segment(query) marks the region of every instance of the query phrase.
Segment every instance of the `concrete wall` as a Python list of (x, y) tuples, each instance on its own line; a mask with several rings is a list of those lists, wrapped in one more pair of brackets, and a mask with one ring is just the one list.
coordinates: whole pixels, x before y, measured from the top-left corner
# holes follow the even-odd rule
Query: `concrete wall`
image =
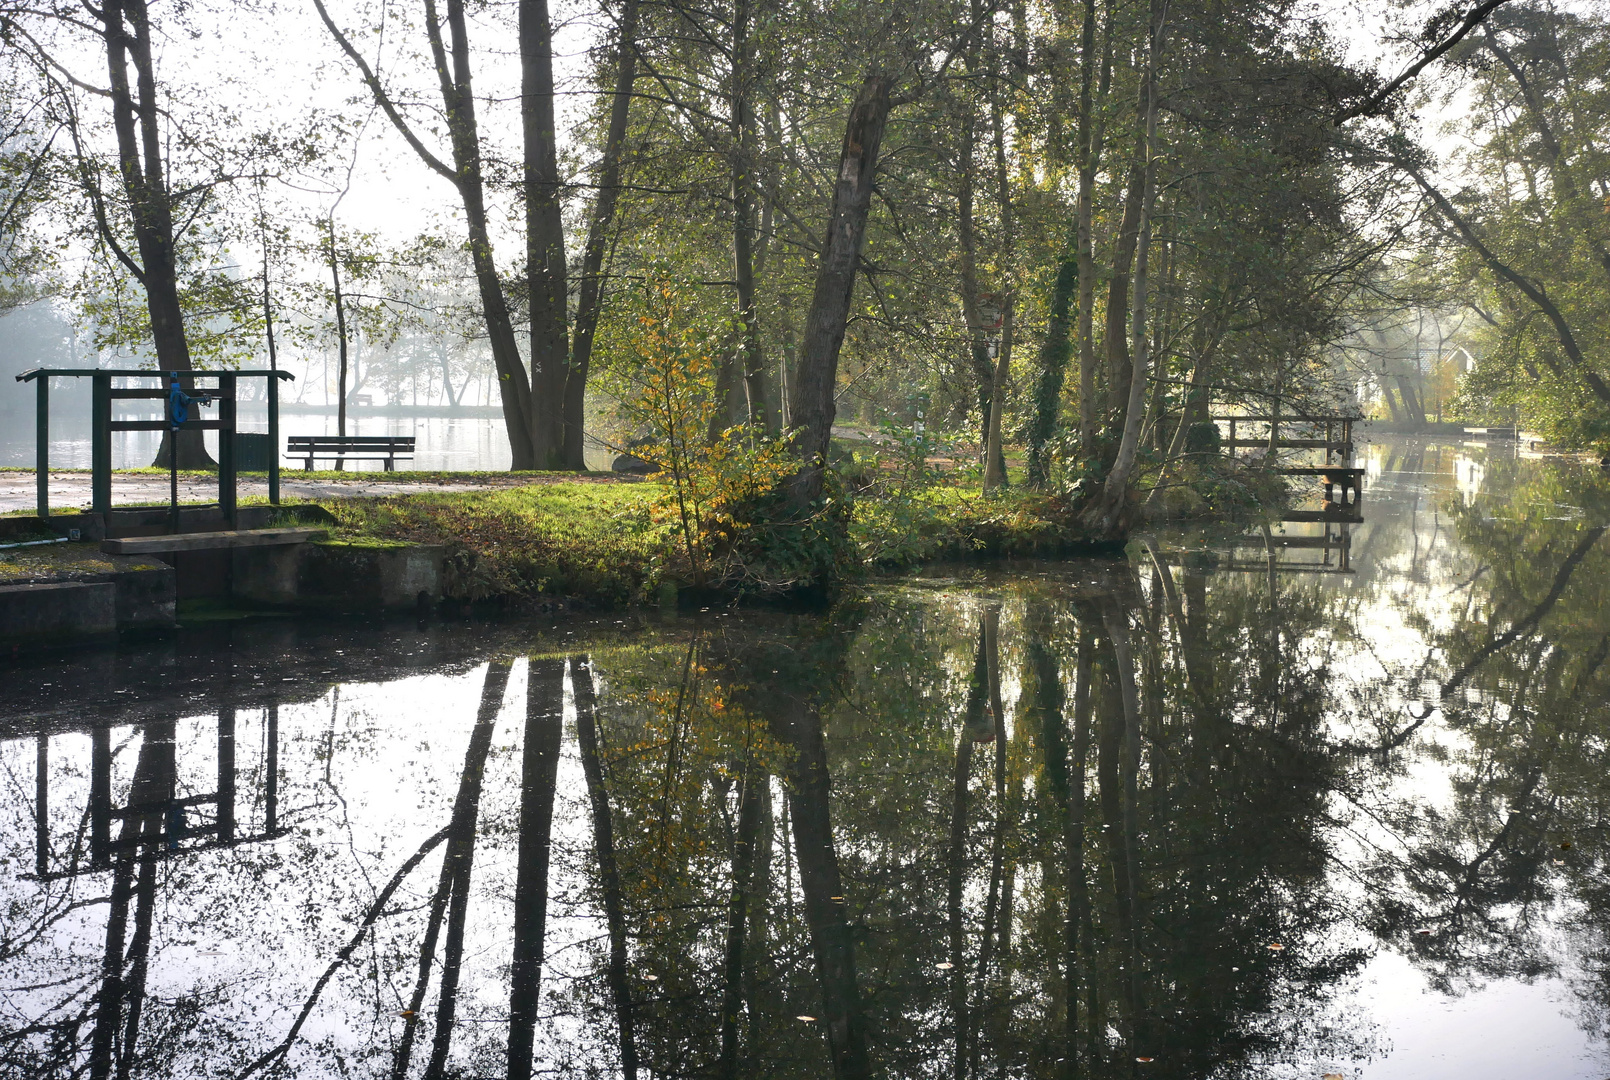
[(8, 651), (67, 643), (115, 638), (117, 632), (118, 586), (112, 582), (52, 582), (39, 584), (0, 586), (0, 646)]
[(346, 611), (363, 611), (408, 609), (441, 600), (445, 549), (437, 545), (375, 546), (311, 543), (291, 546), (242, 549), (232, 553), (232, 593), (238, 599), (276, 606)]

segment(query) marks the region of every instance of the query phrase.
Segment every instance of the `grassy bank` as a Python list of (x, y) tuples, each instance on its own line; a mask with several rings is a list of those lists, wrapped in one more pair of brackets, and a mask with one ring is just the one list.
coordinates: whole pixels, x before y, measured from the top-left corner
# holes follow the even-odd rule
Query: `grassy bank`
[[(564, 597), (608, 607), (650, 600), (674, 573), (677, 534), (670, 514), (659, 506), (665, 491), (660, 483), (606, 484), (574, 479), (498, 489), (320, 500), (337, 521), (336, 540), (346, 543), (409, 542), (447, 545), (451, 553), (451, 594), (466, 599)], [(999, 556), (1055, 556), (1093, 550), (1078, 527), (1067, 498), (1016, 488), (986, 498), (975, 484), (943, 482), (893, 498), (864, 495), (854, 500), (849, 535), (860, 566), (867, 571), (891, 570), (941, 559)], [(1259, 492), (1217, 479), (1167, 493), (1156, 508), (1173, 516), (1230, 516), (1229, 510), (1256, 510)]]
[[(338, 543), (409, 542), (447, 545), (452, 553), (452, 593), (463, 598), (563, 596), (611, 606), (643, 601), (660, 590), (675, 535), (671, 522), (655, 509), (663, 490), (657, 483), (615, 484), (572, 482), (468, 492), (439, 492), (319, 501), (335, 517)], [(866, 568), (887, 569), (935, 559), (988, 554), (1057, 554), (1079, 546), (1057, 500), (1036, 493), (1016, 492), (986, 499), (976, 490), (938, 486), (902, 502), (857, 499), (850, 539)]]
[[(355, 481), (338, 495), (310, 500), (333, 517), (333, 545), (432, 544), (448, 549), (446, 593), (457, 599), (523, 602), (560, 598), (608, 608), (652, 601), (666, 584), (681, 585), (680, 535), (665, 484), (653, 480), (629, 482), (610, 476), (551, 473), (319, 473), (295, 475), (318, 479)], [(918, 483), (894, 483), (872, 470), (862, 472), (850, 503), (848, 572), (889, 571), (942, 559), (1068, 555), (1093, 550), (1079, 526), (1071, 497), (1026, 490), (1020, 484), (985, 498), (975, 478), (955, 473), (928, 476)], [(1207, 467), (1159, 492), (1146, 511), (1154, 517), (1222, 519), (1258, 513), (1285, 492), (1278, 478), (1239, 470)], [(454, 487), (369, 496), (359, 494), (363, 481)], [(26, 559), (43, 563), (62, 557), (40, 553)], [(241, 505), (262, 503), (262, 496), (246, 496)]]

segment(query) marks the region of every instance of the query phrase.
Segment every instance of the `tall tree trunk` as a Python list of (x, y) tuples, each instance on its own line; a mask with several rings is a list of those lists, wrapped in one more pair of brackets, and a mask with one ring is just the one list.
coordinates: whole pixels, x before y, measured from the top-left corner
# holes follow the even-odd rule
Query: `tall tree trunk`
[(834, 189), (828, 228), (821, 252), (812, 300), (806, 319), (789, 411), (796, 428), (794, 448), (803, 465), (792, 484), (792, 500), (800, 510), (820, 496), (834, 418), (838, 359), (845, 334), (861, 248), (869, 213), (879, 150), (891, 104), (892, 78), (882, 74), (866, 75), (847, 118)]
[(1065, 257), (1059, 260), (1050, 298), (1047, 327), (1039, 352), (1032, 415), (1028, 435), (1027, 484), (1032, 487), (1044, 487), (1050, 480), (1051, 454), (1049, 444), (1057, 429), (1066, 369), (1073, 347), (1070, 323), (1074, 295), (1079, 283), (1077, 259)]
[(1078, 1076), (1078, 1015), (1080, 895), (1083, 881), (1083, 772), (1071, 777), (1063, 716), (1063, 687), (1056, 655), (1046, 642), (1050, 630), (1047, 610), (1036, 604), (1026, 613), (1025, 624), (1028, 633), (1027, 662), (1033, 681), (1029, 707), (1033, 714), (1023, 719), (1038, 729), (1051, 805), (1063, 836), (1063, 892), (1067, 902), (1060, 963), (1063, 982), (1061, 995), (1065, 1009), (1061, 1069), (1056, 1072), (1065, 1080)]
[(966, 865), (966, 838), (969, 801), (969, 784), (974, 741), (973, 734), (964, 727), (957, 741), (952, 798), (947, 883), (947, 920), (949, 943), (950, 1006), (954, 1031), (952, 1069), (953, 1080), (965, 1080), (969, 1058), (970, 1015), (963, 896)]
[(732, 28), (732, 80), (730, 110), (731, 145), (730, 164), (733, 211), (733, 257), (741, 337), (740, 353), (749, 422), (773, 431), (778, 427), (767, 409), (768, 391), (755, 296), (755, 217), (756, 161), (751, 94), (753, 47), (750, 37), (750, 0), (735, 0)]
[[(1127, 528), (1125, 512), (1145, 418), (1145, 394), (1149, 372), (1149, 356), (1147, 331), (1148, 259), (1151, 236), (1151, 219), (1156, 196), (1156, 130), (1159, 95), (1157, 69), (1163, 41), (1168, 0), (1151, 0), (1151, 17), (1148, 34), (1147, 61), (1143, 95), (1140, 182), (1141, 196), (1136, 230), (1134, 295), (1129, 324), (1131, 361), (1127, 370), (1127, 400), (1123, 405), (1122, 433), (1115, 461), (1109, 473), (1099, 501), (1099, 511), (1090, 517), (1099, 536), (1115, 538), (1122, 536)], [(1113, 329), (1109, 308), (1109, 332)]]
[[(328, 257), (333, 287), (333, 299), (337, 326), (338, 362), (338, 436), (346, 437), (347, 389), (349, 362), (349, 349), (336, 236), (336, 227), (333, 217), (328, 222)], [(338, 457), (335, 468), (341, 470), (344, 462)]]
[(485, 315), (511, 447), (513, 470), (539, 467), (534, 451), (536, 433), (533, 388), (521, 361), (503, 287), (495, 263), (486, 210), (478, 127), (475, 111), (463, 0), (448, 0), (448, 22), (452, 35), (452, 75), (443, 51), (434, 0), (425, 0), (428, 30), (441, 81), (456, 170), (455, 178), (466, 213), (470, 251)]
[[(983, 293), (978, 274), (975, 202), (976, 196), (976, 113), (972, 100), (964, 89), (961, 99), (961, 146), (958, 152), (957, 228), (958, 232), (958, 279), (967, 334), (968, 359), (976, 382), (980, 422), (979, 430), (981, 450), (987, 449), (993, 396), (993, 365), (989, 350), (988, 335), (990, 328), (983, 325), (982, 301)], [(977, 61), (969, 52), (969, 70), (976, 69)]]
[(788, 800), (808, 924), (822, 993), (822, 1016), (835, 1080), (870, 1080), (872, 1072), (866, 1041), (866, 1024), (857, 981), (854, 944), (833, 837), (830, 809), (831, 779), (819, 712), (814, 703), (784, 694), (771, 714), (772, 737), (793, 753), (788, 772)]
[(1141, 993), (1139, 926), (1139, 867), (1138, 784), (1142, 709), (1135, 677), (1135, 664), (1126, 613), (1113, 606), (1104, 613), (1104, 622), (1112, 647), (1121, 710), (1114, 720), (1114, 728), (1121, 726), (1118, 767), (1119, 781), (1114, 790), (1119, 810), (1117, 819), (1106, 819), (1123, 855), (1114, 865), (1115, 901), (1122, 913), (1120, 949), (1125, 959), (1122, 986), (1131, 1027), (1131, 1040), (1142, 1045), (1146, 1035)]
[[(143, 286), (158, 365), (162, 370), (189, 373), (192, 369), (177, 282), (177, 255), (171, 194), (168, 189), (154, 71), (150, 21), (145, 0), (108, 0), (97, 13), (104, 26), (114, 129), (118, 147), (120, 176), (129, 205), (138, 261), (124, 251), (103, 212), (96, 216), (101, 237)], [(167, 466), (176, 446), (179, 468), (214, 468), (200, 430), (165, 431), (154, 465)], [(134, 61), (135, 79), (131, 88), (128, 60)], [(187, 373), (182, 380), (185, 390), (195, 388)]]
[(261, 299), (265, 325), (265, 334), (270, 370), (278, 371), (276, 342), (274, 332), (273, 309), (271, 297), (270, 266), (270, 247), (267, 228), (267, 221), (262, 204), (262, 181), (260, 178), (257, 185), (258, 207), (258, 227), (261, 250)]
[(1016, 291), (1013, 277), (1015, 270), (1015, 227), (1004, 141), (1004, 119), (998, 86), (992, 84), (990, 98), (997, 204), (1001, 233), (1002, 262), (1006, 286), (1000, 301), (1003, 319), (996, 351), (995, 365), (991, 380), (987, 432), (985, 442), (985, 468), (983, 487), (986, 493), (1008, 485), (1003, 446), (1003, 419), (1005, 387), (1009, 377), (1013, 341)]
[(496, 266), (486, 210), (482, 162), (474, 100), (463, 0), (448, 0), (448, 25), (451, 32), (451, 68), (442, 38), (436, 0), (425, 0), (426, 28), (438, 72), (454, 162), (450, 178), (458, 189), (465, 212), (469, 248), (498, 379), (498, 386), (511, 446), (511, 469), (524, 471), (538, 467), (533, 452), (533, 388), (520, 356), (502, 281)]
[(450, 897), (432, 1056), (424, 1073), (426, 1080), (440, 1080), (444, 1077), (456, 1019), (457, 991), (461, 972), (478, 815), (484, 771), (509, 674), (509, 663), (495, 660), (487, 668), (475, 725), (472, 729), (451, 824), (452, 831), (444, 861), (450, 883)]
[(1107, 29), (1101, 54), (1099, 82), (1092, 96), (1092, 82), (1095, 69), (1096, 17), (1095, 0), (1085, 0), (1081, 40), (1081, 78), (1079, 128), (1079, 185), (1076, 208), (1076, 239), (1078, 270), (1077, 342), (1080, 370), (1080, 454), (1091, 460), (1097, 432), (1097, 367), (1093, 326), (1095, 291), (1095, 270), (1093, 213), (1096, 178), (1105, 143), (1105, 125), (1098, 113), (1105, 103), (1110, 85), (1113, 43), (1112, 0), (1107, 0)]
[(612, 814), (600, 756), (595, 716), (594, 688), (590, 661), (584, 656), (572, 657), (572, 686), (577, 714), (576, 727), (578, 744), (591, 807), (595, 857), (610, 943), (610, 955), (607, 977), (616, 1014), (621, 1074), (625, 1080), (636, 1080), (638, 1068), (633, 1005), (627, 974), (627, 942), (623, 894), (614, 845)]
[(425, 146), (391, 99), (375, 71), (330, 16), (322, 0), (312, 0), (322, 22), (363, 78), (378, 106), (425, 164), (456, 187), (465, 211), (467, 240), (496, 371), (505, 424), (511, 447), (511, 470), (533, 469), (530, 419), (531, 385), (519, 353), (501, 279), (496, 268), (487, 222), (483, 178), (462, 1), (450, 0), (449, 21), (454, 33), (454, 67), (449, 67), (435, 0), (425, 0), (425, 27), (438, 76), (450, 137), (453, 165), (441, 160)]
[(533, 453), (537, 468), (550, 469), (562, 467), (564, 446), (563, 411), (567, 380), (570, 373), (567, 272), (555, 117), (551, 27), (547, 0), (520, 0), (519, 7), (524, 187), (531, 344)]
[(1104, 329), (1107, 386), (1106, 409), (1110, 423), (1121, 429), (1132, 380), (1128, 335), (1131, 294), (1131, 280), (1145, 190), (1145, 146), (1144, 119), (1143, 115), (1126, 184), (1126, 194), (1109, 277)]
[[(138, 1025), (137, 1000), (143, 996), (145, 960), (149, 947), (156, 853), (160, 844), (172, 835), (165, 817), (173, 799), (176, 774), (175, 724), (171, 721), (158, 721), (145, 727), (128, 801), (131, 810), (124, 815), (113, 873), (100, 989), (95, 1004), (95, 1023), (90, 1039), (89, 1077), (96, 1080), (128, 1075)], [(131, 901), (136, 909), (135, 940), (125, 952)], [(122, 1014), (126, 1003), (131, 1010), (127, 1022)], [(116, 1050), (119, 1040), (123, 1043), (121, 1053)], [(128, 971), (132, 962), (138, 970)]]
[(620, 192), (622, 155), (629, 119), (629, 111), (636, 74), (639, 0), (623, 0), (619, 22), (615, 82), (610, 103), (609, 120), (598, 172), (598, 195), (594, 201), (583, 255), (569, 369), (566, 377), (563, 410), (564, 433), (563, 464), (567, 469), (585, 470), (585, 392), (596, 329), (601, 313), (604, 287), (603, 268)]
[(739, 801), (739, 819), (733, 857), (733, 881), (729, 901), (724, 980), (720, 1022), (721, 1042), (717, 1075), (725, 1080), (736, 1080), (740, 1075), (738, 1044), (738, 1022), (744, 999), (746, 933), (753, 893), (756, 843), (762, 816), (761, 790), (769, 784), (768, 776), (752, 758), (744, 763)]
[(947, 880), (947, 916), (951, 1010), (954, 1033), (952, 1072), (954, 1080), (965, 1080), (971, 1058), (971, 1016), (963, 900), (966, 877), (967, 852), (966, 847), (973, 749), (975, 742), (995, 737), (993, 718), (989, 718), (989, 682), (988, 633), (986, 625), (981, 619), (971, 678), (963, 710), (963, 723), (957, 744), (952, 797)]
[(564, 661), (532, 658), (528, 662), (527, 711), (523, 753), (519, 843), (514, 904), (514, 937), (510, 979), (510, 1025), (507, 1070), (508, 1080), (530, 1080), (545, 947), (545, 930), (553, 812), (563, 725)]

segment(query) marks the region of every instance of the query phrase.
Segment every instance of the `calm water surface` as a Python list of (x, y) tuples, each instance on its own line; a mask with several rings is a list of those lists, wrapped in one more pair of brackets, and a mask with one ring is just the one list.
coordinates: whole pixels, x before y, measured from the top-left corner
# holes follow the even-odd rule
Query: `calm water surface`
[(1610, 1075), (1610, 866), (1607, 861), (1610, 610), (1610, 484), (1598, 471), (1470, 447), (1401, 441), (1370, 447), (1365, 525), (1229, 536), (1170, 532), (1134, 546), (1127, 559), (947, 568), (873, 586), (827, 613), (687, 611), (540, 622), (376, 624), (270, 618), (195, 626), (169, 641), (0, 668), (0, 1074), (18, 1076), (1062, 1077), (1583, 1078)]

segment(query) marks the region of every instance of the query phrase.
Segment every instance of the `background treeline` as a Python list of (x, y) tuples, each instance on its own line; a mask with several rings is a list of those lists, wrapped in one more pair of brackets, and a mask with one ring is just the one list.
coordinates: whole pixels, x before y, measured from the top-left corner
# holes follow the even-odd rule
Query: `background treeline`
[[(1516, 418), (1573, 443), (1605, 439), (1610, 392), (1597, 370), (1607, 257), (1602, 13), (1513, 2), (1422, 11), (1402, 51), (1413, 63), (1391, 83), (1349, 61), (1319, 20), (1296, 3), (1175, 5), (1157, 0), (856, 3), (731, 0), (700, 6), (627, 0), (550, 12), (546, 0), (491, 7), (442, 2), (276, 9), (157, 6), (129, 0), (93, 12), (2, 4), (0, 251), (7, 309), (50, 295), (92, 344), (178, 367), (278, 360), (312, 366), (343, 402), (360, 392), (450, 404), (497, 386), (517, 467), (582, 467), (587, 443), (633, 435), (610, 427), (607, 404), (645, 391), (637, 369), (654, 296), (673, 286), (682, 312), (716, 342), (711, 377), (726, 418), (766, 427), (896, 423), (993, 446), (985, 486), (1004, 482), (1002, 443), (1025, 446), (1029, 480), (1104, 478), (1112, 491), (1157, 476), (1214, 403), (1257, 413), (1369, 408), (1401, 421)], [(1466, 135), (1453, 182), (1415, 142), (1410, 104), (1427, 60)], [(380, 182), (365, 153), (430, 209), (377, 229), (360, 213)], [(307, 43), (305, 55), (234, 52), (218, 35), (233, 17)]]

